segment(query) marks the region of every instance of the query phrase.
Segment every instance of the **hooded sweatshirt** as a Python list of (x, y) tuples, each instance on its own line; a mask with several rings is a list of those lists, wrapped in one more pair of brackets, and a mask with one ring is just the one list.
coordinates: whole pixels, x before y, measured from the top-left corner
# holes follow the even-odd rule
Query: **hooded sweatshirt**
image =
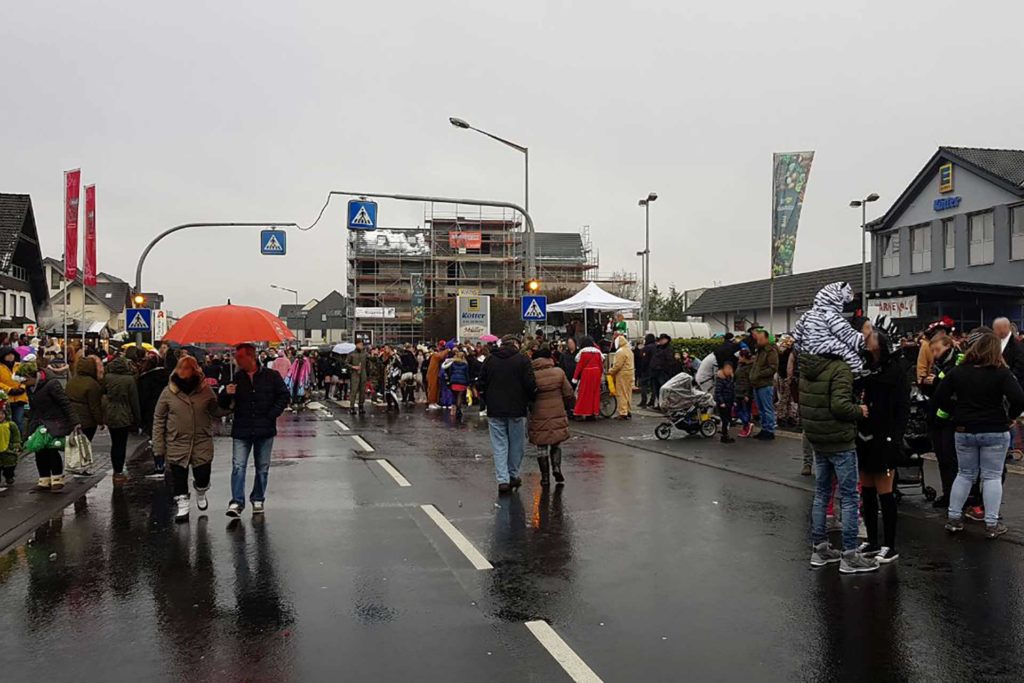
[(863, 335), (852, 327), (842, 315), (844, 305), (853, 300), (852, 288), (848, 283), (838, 282), (826, 285), (816, 294), (813, 306), (798, 321), (794, 329), (794, 338), (799, 351), (806, 354), (835, 356), (845, 361), (856, 375), (863, 374), (864, 364), (861, 353), (864, 349), (865, 341)]

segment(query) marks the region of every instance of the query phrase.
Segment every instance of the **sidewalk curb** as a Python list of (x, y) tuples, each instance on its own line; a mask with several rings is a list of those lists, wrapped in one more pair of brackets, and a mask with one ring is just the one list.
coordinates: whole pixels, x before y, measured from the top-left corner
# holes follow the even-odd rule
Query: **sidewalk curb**
[(60, 507), (55, 509), (43, 503), (44, 507), (12, 528), (0, 533), (0, 556), (25, 542), (37, 528), (47, 521), (63, 514), (64, 510), (75, 503), (103, 480), (111, 470), (105, 469), (102, 473), (97, 473), (83, 479), (76, 479), (72, 489), (58, 496), (51, 493), (43, 492), (37, 494), (45, 498), (48, 497), (63, 503)]
[[(815, 490), (813, 486), (808, 486), (773, 475), (721, 463), (697, 456), (690, 456), (683, 454), (673, 453), (636, 443), (627, 443), (615, 438), (586, 431), (574, 425), (570, 425), (570, 430), (577, 434), (644, 451), (663, 456), (669, 457), (766, 482), (772, 483), (813, 494)], [(903, 508), (901, 514), (925, 521), (944, 523), (946, 518), (927, 514), (923, 514), (918, 510), (910, 508)], [(1024, 537), (1018, 538), (1016, 533), (1010, 533), (1002, 536), (995, 540), (1011, 543), (1020, 546), (1024, 546)]]

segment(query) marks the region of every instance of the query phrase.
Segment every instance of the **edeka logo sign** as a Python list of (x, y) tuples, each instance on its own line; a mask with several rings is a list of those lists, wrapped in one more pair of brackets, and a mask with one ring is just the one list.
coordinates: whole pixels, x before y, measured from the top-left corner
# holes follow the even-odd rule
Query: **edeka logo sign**
[(953, 163), (946, 163), (939, 167), (939, 192), (942, 194), (947, 194), (953, 192), (954, 188), (953, 175)]
[(944, 197), (933, 200), (933, 209), (937, 212), (957, 208), (960, 206), (962, 199), (960, 196), (955, 196), (951, 197)]

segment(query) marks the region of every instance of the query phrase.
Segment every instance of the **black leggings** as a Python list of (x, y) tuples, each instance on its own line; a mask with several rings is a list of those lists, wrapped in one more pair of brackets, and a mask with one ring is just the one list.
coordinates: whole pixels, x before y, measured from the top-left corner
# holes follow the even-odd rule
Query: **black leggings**
[[(188, 495), (189, 492), (187, 479), (188, 475), (188, 467), (171, 464), (170, 467), (172, 475), (173, 485), (173, 493), (175, 496), (182, 495)], [(212, 467), (212, 463), (192, 467), (195, 487), (198, 489), (205, 489), (209, 488)]]
[(38, 473), (40, 478), (45, 478), (53, 476), (59, 476), (63, 474), (63, 462), (61, 452), (55, 449), (45, 449), (37, 452), (35, 456)]
[(722, 434), (723, 438), (729, 438), (729, 428), (732, 421), (733, 405), (729, 405), (725, 407), (718, 406), (717, 410), (722, 424)]
[(98, 429), (97, 425), (92, 427), (84, 428), (81, 429), (82, 433), (86, 436), (90, 443), (92, 442)]
[(115, 474), (119, 474), (123, 473), (126, 457), (127, 442), (129, 431), (129, 427), (120, 427), (116, 428), (110, 427), (109, 431), (111, 439), (111, 461)]

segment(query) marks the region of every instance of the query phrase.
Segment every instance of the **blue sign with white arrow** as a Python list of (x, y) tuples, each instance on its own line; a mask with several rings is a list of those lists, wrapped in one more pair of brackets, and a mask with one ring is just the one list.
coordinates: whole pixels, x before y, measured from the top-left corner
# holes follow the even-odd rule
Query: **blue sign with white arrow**
[(260, 244), (261, 255), (286, 255), (287, 245), (286, 232), (282, 230), (276, 230), (269, 229), (261, 231)]
[(347, 221), (347, 227), (351, 230), (362, 230), (371, 231), (377, 229), (377, 203), (372, 201), (352, 199), (348, 202)]
[(152, 330), (152, 310), (147, 308), (128, 308), (125, 313), (126, 327), (127, 331), (132, 332), (148, 332)]
[(521, 304), (522, 320), (527, 321), (546, 321), (546, 309), (547, 299), (545, 295), (524, 295)]

